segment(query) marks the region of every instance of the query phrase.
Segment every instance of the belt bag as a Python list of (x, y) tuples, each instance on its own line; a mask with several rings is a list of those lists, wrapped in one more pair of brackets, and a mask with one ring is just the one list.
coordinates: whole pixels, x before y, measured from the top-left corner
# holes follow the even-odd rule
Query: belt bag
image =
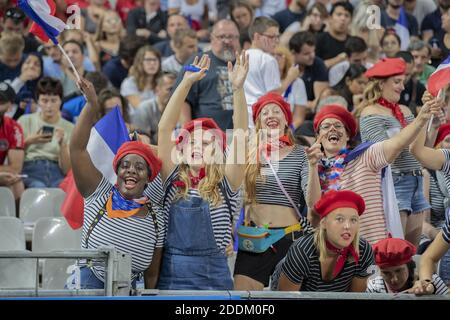
[(262, 253), (269, 249), (272, 245), (284, 237), (285, 235), (295, 231), (300, 231), (301, 229), (300, 224), (296, 224), (283, 229), (268, 229), (263, 227), (239, 226), (237, 231), (238, 237), (238, 244), (239, 250), (255, 253)]

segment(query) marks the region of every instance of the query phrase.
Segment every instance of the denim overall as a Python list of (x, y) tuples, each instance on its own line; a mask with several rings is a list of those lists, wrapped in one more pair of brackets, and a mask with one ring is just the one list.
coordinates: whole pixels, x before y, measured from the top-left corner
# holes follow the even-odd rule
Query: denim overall
[(217, 246), (212, 227), (209, 204), (200, 197), (190, 197), (186, 199), (181, 199), (171, 204), (169, 215), (168, 230), (158, 288), (164, 290), (230, 290), (234, 288), (227, 262), (225, 250), (220, 250)]

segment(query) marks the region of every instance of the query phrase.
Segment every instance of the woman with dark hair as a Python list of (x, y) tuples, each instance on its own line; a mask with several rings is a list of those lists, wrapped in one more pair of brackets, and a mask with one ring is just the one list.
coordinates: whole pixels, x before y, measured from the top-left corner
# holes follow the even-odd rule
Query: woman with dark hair
[(366, 69), (364, 66), (360, 65), (351, 64), (349, 68), (341, 81), (337, 85), (333, 87), (342, 97), (344, 97), (348, 104), (347, 109), (351, 112), (353, 111), (354, 107), (362, 101), (364, 89), (367, 84), (368, 80), (365, 76)]
[[(413, 287), (415, 280), (415, 269), (416, 265), (412, 258), (416, 252), (415, 246), (406, 240), (394, 238), (387, 238), (377, 242), (373, 247), (376, 265), (380, 268), (380, 275), (374, 277), (369, 279), (366, 292), (371, 293), (395, 293), (408, 292)], [(440, 295), (446, 295), (448, 292), (448, 288), (437, 274), (432, 274), (431, 284), (435, 287), (433, 294)]]
[(380, 41), (380, 46), (382, 49), (382, 56), (390, 58), (394, 58), (397, 52), (401, 51), (401, 40), (399, 36), (397, 34), (394, 29), (387, 29), (382, 37)]
[(36, 98), (40, 108), (40, 112), (23, 115), (18, 121), (21, 125), (23, 129), (25, 141), (25, 160), (22, 173), (29, 175), (24, 180), (26, 187), (57, 187), (71, 167), (69, 156), (68, 144), (73, 130), (73, 124), (62, 118), (60, 109), (62, 104), (63, 90), (60, 81), (48, 77), (44, 77), (37, 83), (36, 90)]
[(117, 89), (113, 88), (106, 88), (101, 90), (98, 96), (99, 112), (99, 119), (105, 115), (113, 109), (114, 107), (119, 106), (122, 116), (128, 127), (130, 123), (129, 105), (125, 98), (123, 97)]

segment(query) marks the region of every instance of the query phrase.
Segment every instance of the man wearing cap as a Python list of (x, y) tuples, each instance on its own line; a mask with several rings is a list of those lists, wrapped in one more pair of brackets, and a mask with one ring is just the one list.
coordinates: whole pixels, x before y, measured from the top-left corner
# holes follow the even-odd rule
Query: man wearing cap
[[(415, 246), (406, 240), (395, 238), (387, 238), (377, 242), (373, 247), (376, 265), (380, 268), (381, 275), (375, 276), (368, 281), (367, 292), (372, 293), (389, 293), (408, 292), (413, 287), (414, 281), (414, 270), (416, 265), (412, 258), (416, 252)], [(448, 288), (437, 274), (433, 274), (430, 284), (433, 288), (433, 294), (444, 295), (448, 293)]]
[(16, 7), (13, 7), (6, 10), (4, 18), (3, 29), (8, 32), (11, 32), (22, 35), (25, 43), (24, 53), (37, 52), (39, 48), (40, 44), (36, 38), (30, 33), (25, 36), (25, 24), (26, 16), (20, 8)]
[[(330, 105), (322, 108), (320, 112), (316, 114), (314, 121), (314, 129), (318, 138), (315, 144), (310, 148), (306, 149), (309, 163), (309, 174), (307, 194), (308, 207), (312, 208), (319, 199), (322, 193), (331, 190), (351, 190), (360, 194), (366, 203), (366, 210), (364, 215), (361, 219), (361, 234), (370, 244), (387, 237), (388, 233), (387, 225), (385, 220), (383, 204), (383, 196), (381, 188), (381, 170), (394, 160), (402, 150), (410, 144), (431, 115), (431, 105), (425, 105), (418, 117), (412, 124), (390, 139), (379, 143), (367, 142), (350, 151), (350, 140), (355, 137), (357, 130), (357, 124), (351, 113), (340, 106)], [(309, 219), (313, 225), (317, 224), (317, 214), (310, 210)]]
[[(11, 188), (17, 201), (24, 189), (24, 186), (19, 174), (22, 170), (24, 158), (24, 139), (21, 126), (14, 120), (4, 115), (11, 106), (15, 98), (15, 91), (5, 82), (0, 83), (0, 186), (6, 186)], [(4, 162), (7, 158), (7, 163)]]
[[(278, 290), (284, 291), (347, 292), (365, 292), (367, 280), (369, 276), (368, 269), (373, 263), (373, 254), (370, 244), (364, 239), (359, 237), (360, 216), (365, 212), (365, 203), (361, 196), (349, 190), (341, 191), (331, 190), (323, 195), (313, 209), (320, 215), (320, 223), (314, 234), (309, 234), (299, 239), (291, 246), (285, 259), (277, 268), (279, 275)], [(277, 280), (273, 275), (272, 280)]]

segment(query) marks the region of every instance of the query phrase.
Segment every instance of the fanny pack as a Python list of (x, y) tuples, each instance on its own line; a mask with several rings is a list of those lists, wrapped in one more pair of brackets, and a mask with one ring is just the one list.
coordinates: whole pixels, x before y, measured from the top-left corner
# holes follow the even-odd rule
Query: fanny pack
[(307, 220), (302, 216), (293, 200), (292, 199), (285, 189), (275, 171), (270, 161), (266, 158), (270, 168), (276, 180), (278, 185), (296, 212), (299, 218), (299, 223), (290, 226), (283, 229), (271, 229), (263, 227), (256, 227), (248, 226), (247, 219), (245, 219), (245, 209), (241, 208), (241, 217), (243, 217), (244, 223), (243, 225), (239, 225), (237, 229), (238, 245), (239, 250), (256, 253), (260, 253), (264, 252), (275, 243), (284, 237), (285, 235), (293, 232), (302, 230), (306, 233), (312, 232), (314, 230)]

